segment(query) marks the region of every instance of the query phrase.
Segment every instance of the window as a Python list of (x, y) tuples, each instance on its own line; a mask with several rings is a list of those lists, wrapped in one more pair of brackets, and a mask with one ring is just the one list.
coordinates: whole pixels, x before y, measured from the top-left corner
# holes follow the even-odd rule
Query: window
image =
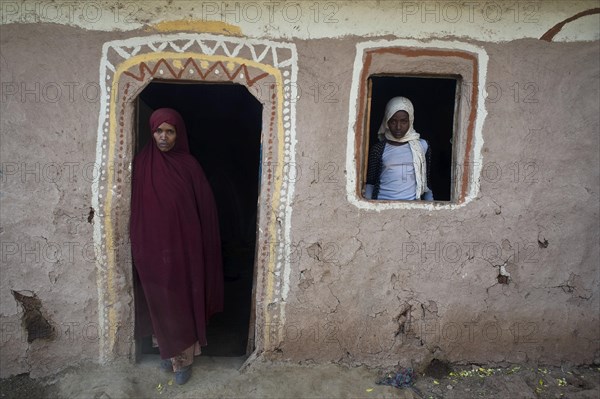
[(458, 77), (409, 76), (375, 75), (370, 77), (368, 82), (370, 103), (366, 106), (370, 109), (366, 135), (368, 139), (368, 148), (365, 152), (365, 165), (362, 172), (366, 172), (366, 166), (370, 149), (378, 140), (377, 133), (384, 116), (385, 106), (390, 99), (399, 95), (410, 99), (414, 107), (414, 128), (429, 145), (430, 160), (428, 174), (428, 186), (432, 191), (436, 201), (451, 201), (452, 161), (452, 148), (455, 114), (456, 109), (455, 105), (456, 87), (461, 84)]
[[(477, 195), (478, 187), (478, 178), (481, 168), (482, 124), (486, 114), (483, 99), (483, 90), (488, 57), (483, 49), (469, 44), (456, 42), (423, 42), (399, 39), (391, 41), (372, 41), (358, 44), (351, 92), (349, 120), (349, 149), (347, 161), (347, 192), (349, 201), (359, 207), (367, 209), (394, 209), (409, 208), (448, 209), (465, 204)], [(370, 147), (378, 141), (377, 132), (382, 121), (387, 101), (396, 96), (408, 97), (413, 104), (415, 113), (414, 128), (431, 146), (431, 160), (428, 185), (432, 189), (435, 201), (372, 201), (363, 197)]]

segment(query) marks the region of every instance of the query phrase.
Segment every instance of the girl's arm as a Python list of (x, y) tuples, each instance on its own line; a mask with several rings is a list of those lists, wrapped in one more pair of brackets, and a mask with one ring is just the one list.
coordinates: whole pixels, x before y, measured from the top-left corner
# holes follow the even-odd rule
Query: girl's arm
[(368, 199), (373, 199), (373, 192), (375, 188), (379, 183), (380, 179), (381, 167), (381, 155), (386, 144), (380, 142), (374, 145), (373, 145), (369, 152), (368, 164), (367, 171), (366, 183), (364, 196)]

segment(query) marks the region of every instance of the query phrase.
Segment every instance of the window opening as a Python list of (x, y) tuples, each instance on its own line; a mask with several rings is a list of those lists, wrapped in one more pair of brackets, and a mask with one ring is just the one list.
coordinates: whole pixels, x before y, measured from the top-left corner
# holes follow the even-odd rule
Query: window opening
[(414, 129), (429, 143), (431, 159), (428, 186), (432, 190), (435, 201), (452, 201), (452, 197), (454, 156), (453, 139), (456, 124), (457, 102), (457, 87), (460, 83), (459, 77), (443, 76), (405, 76), (379, 74), (368, 77), (368, 87), (366, 117), (366, 130), (365, 151), (362, 176), (363, 188), (366, 179), (369, 151), (374, 144), (378, 142), (377, 133), (383, 118), (387, 102), (393, 97), (402, 96), (410, 99), (414, 107)]

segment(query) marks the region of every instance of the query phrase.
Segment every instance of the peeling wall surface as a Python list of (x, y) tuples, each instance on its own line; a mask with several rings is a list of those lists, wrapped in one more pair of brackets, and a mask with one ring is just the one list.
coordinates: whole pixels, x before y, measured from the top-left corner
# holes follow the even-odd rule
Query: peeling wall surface
[[(152, 79), (230, 81), (246, 85), (263, 105), (263, 163), (260, 192), (255, 295), (255, 354), (269, 359), (387, 366), (413, 364), (416, 368), (434, 358), (463, 363), (537, 362), (552, 365), (600, 363), (599, 298), (599, 126), (600, 18), (597, 1), (435, 2), (374, 1), (254, 2), (27, 2), (2, 1), (0, 36), (1, 189), (0, 376), (29, 372), (33, 377), (49, 375), (74, 364), (134, 357), (133, 329), (134, 311), (129, 240), (129, 181), (121, 176), (130, 170), (135, 138), (133, 99)], [(372, 67), (398, 74), (412, 67), (425, 72), (464, 70), (456, 145), (461, 163), (468, 171), (465, 200), (434, 204), (377, 203), (360, 198), (356, 189), (361, 180), (361, 130), (366, 118), (361, 78), (367, 50), (393, 48), (399, 52), (373, 61)]]

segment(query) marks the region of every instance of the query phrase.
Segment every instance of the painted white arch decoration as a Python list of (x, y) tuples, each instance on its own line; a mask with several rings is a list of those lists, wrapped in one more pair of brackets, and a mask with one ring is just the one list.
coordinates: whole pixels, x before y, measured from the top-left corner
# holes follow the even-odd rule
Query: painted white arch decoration
[[(116, 104), (119, 94), (120, 67), (141, 56), (165, 52), (184, 55), (190, 54), (235, 59), (243, 52), (247, 57), (243, 60), (275, 70), (282, 86), (277, 88), (278, 115), (276, 159), (280, 165), (274, 168), (273, 215), (269, 218), (278, 220), (270, 226), (274, 230), (266, 232), (269, 242), (269, 269), (264, 271), (266, 281), (263, 288), (264, 304), (262, 311), (264, 322), (285, 323), (285, 304), (288, 293), (290, 273), (290, 257), (291, 203), (294, 191), (294, 179), (283, 179), (283, 163), (295, 163), (296, 132), (295, 128), (297, 88), (295, 84), (298, 72), (296, 48), (293, 44), (206, 34), (182, 34), (156, 35), (111, 41), (104, 44), (100, 64), (100, 109), (97, 134), (96, 155), (99, 177), (92, 183), (92, 205), (95, 211), (94, 236), (96, 255), (99, 333), (99, 359), (102, 364), (116, 358), (115, 347), (117, 343), (117, 325), (123, 317), (115, 287), (120, 276), (116, 275), (115, 255), (118, 248), (111, 248), (114, 244), (112, 214), (114, 205), (121, 196), (121, 189), (113, 179), (111, 165), (118, 160), (116, 146)], [(247, 76), (240, 73), (236, 78), (248, 80)], [(286, 117), (285, 126), (282, 119), (285, 113)], [(126, 167), (131, 171), (130, 161)]]

